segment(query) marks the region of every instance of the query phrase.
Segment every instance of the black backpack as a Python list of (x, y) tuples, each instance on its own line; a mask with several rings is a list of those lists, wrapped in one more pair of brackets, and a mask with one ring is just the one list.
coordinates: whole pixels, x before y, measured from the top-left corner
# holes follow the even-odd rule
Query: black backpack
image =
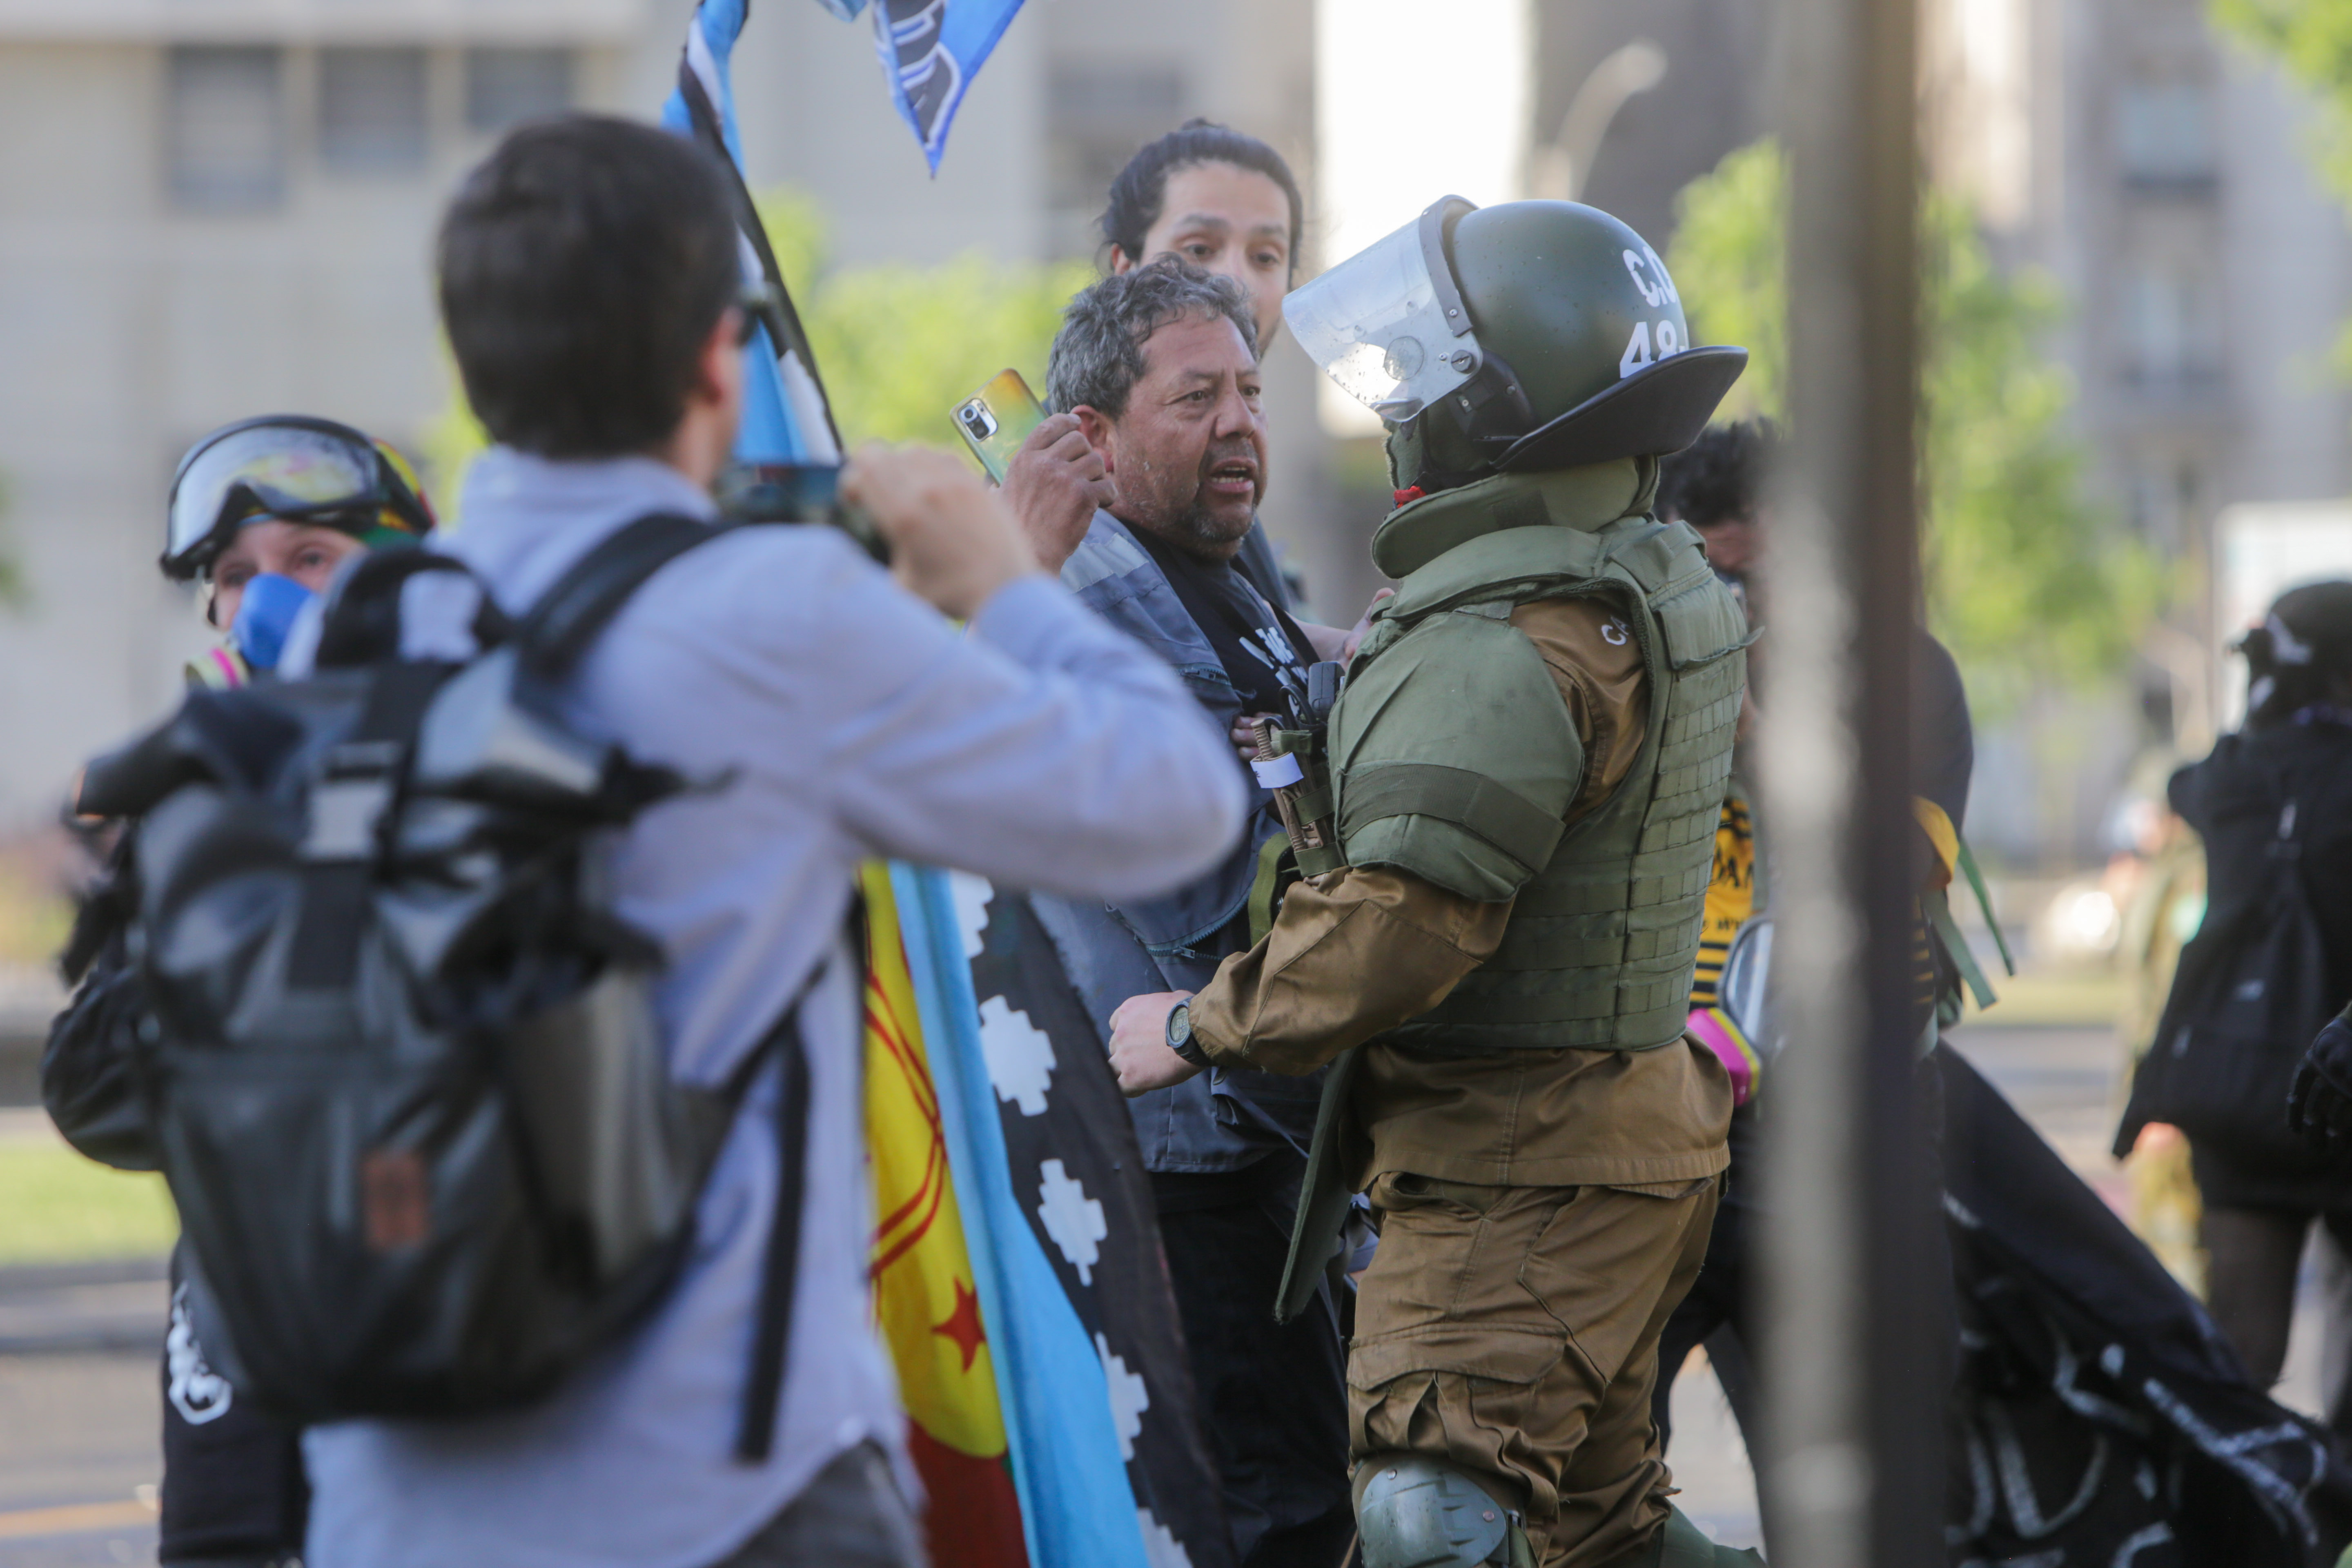
[(2134, 1075), (2131, 1092), (2113, 1149), (2124, 1158), (2146, 1124), (2166, 1121), (2180, 1128), (2193, 1144), (2244, 1166), (2284, 1173), (2315, 1173), (2345, 1167), (2343, 1157), (2319, 1152), (2290, 1131), (2285, 1117), (2289, 1089), (2306, 1046), (2344, 1004), (2330, 989), (2326, 946), (2310, 896), (2304, 850), (2308, 825), (2289, 770), (2263, 763), (2241, 743), (2231, 788), (2260, 791), (2234, 811), (2239, 818), (2256, 812), (2270, 830), (2259, 845), (2242, 833), (2207, 844), (2209, 857), (2231, 856), (2231, 897), (2210, 909), (2200, 929), (2183, 947), (2158, 1026)]
[(688, 782), (572, 731), (556, 713), (555, 687), (632, 593), (666, 563), (720, 531), (693, 519), (655, 515), (629, 524), (592, 552), (516, 624), (482, 592), (470, 630), (481, 651), (461, 663), (401, 658), (401, 592), (419, 574), (468, 574), (456, 560), (421, 551), (370, 556), (341, 581), (327, 605), (314, 675), (227, 691), (196, 689), (165, 725), (89, 770), (83, 809), (136, 819), (130, 951), (146, 1009), (133, 1066), (154, 1153), (181, 1213), (200, 1334), (238, 1391), (291, 1420), (464, 1415), (528, 1402), (659, 1300), (688, 1250), (697, 1200), (749, 1078), (772, 1049), (783, 1058), (779, 1117), (784, 1172), (737, 1449), (763, 1458), (781, 1392), (805, 1152), (807, 1076), (793, 1005), (729, 1085), (712, 1091), (673, 1082), (649, 1000), (659, 952), (610, 911), (593, 847)]

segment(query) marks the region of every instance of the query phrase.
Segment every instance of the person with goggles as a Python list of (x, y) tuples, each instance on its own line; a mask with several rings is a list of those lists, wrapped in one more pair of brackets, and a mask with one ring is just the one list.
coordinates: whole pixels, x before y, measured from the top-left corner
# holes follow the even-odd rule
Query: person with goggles
[(169, 502), (166, 547), (159, 563), (168, 578), (205, 584), (207, 621), (227, 631), (226, 642), (189, 666), (191, 682), (232, 688), (276, 667), (287, 633), (304, 603), (324, 587), (344, 558), (367, 548), (414, 545), (436, 525), (433, 513), (410, 464), (388, 445), (337, 422), (303, 416), (268, 416), (230, 424), (198, 441), (180, 462)]
[[(433, 514), (411, 468), (389, 447), (343, 425), (302, 416), (241, 420), (203, 437), (181, 461), (171, 497), (167, 544), (160, 563), (167, 578), (205, 583), (208, 622), (227, 628), (227, 639), (188, 666), (189, 684), (234, 689), (275, 668), (294, 616), (351, 555), (379, 546), (415, 546), (433, 526)], [(209, 1365), (191, 1323), (177, 1256), (163, 1367), (163, 1418), (159, 1560), (167, 1568), (289, 1568), (300, 1560), (309, 1500), (298, 1430), (252, 1407)], [(152, 1170), (156, 1163), (127, 1068), (143, 998), (124, 937), (134, 893), (123, 876), (120, 836), (109, 870), (86, 898), (62, 964), (78, 984), (72, 1001), (53, 1023), (41, 1067), (44, 1100), (62, 1133), (86, 1155), (125, 1169)]]

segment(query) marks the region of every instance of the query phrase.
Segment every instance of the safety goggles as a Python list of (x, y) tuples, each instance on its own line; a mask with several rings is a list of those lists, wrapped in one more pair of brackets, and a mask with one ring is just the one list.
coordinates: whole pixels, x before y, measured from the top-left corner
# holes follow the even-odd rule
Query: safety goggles
[(166, 548), (160, 563), (167, 575), (183, 581), (204, 573), (245, 523), (263, 517), (333, 528), (361, 536), (383, 527), (423, 535), (433, 524), (419, 496), (383, 450), (360, 433), (336, 422), (297, 416), (275, 416), (243, 421), (215, 433), (184, 457), (174, 480), (168, 511)]

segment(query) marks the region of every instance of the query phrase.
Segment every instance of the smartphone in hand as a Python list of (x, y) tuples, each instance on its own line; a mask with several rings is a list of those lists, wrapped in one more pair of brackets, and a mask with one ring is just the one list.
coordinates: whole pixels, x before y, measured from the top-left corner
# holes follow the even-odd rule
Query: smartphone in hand
[(952, 409), (950, 416), (957, 429), (994, 483), (1003, 484), (1011, 459), (1045, 417), (1045, 410), (1019, 372), (1009, 367)]

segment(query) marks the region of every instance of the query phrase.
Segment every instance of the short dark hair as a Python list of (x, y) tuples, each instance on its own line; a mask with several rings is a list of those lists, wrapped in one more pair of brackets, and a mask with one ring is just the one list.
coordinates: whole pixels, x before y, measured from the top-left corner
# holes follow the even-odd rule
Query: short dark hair
[(1205, 163), (1221, 163), (1266, 175), (1281, 189), (1287, 200), (1290, 216), (1289, 267), (1295, 274), (1303, 227), (1303, 200), (1298, 184), (1286, 160), (1265, 142), (1202, 118), (1196, 118), (1139, 149), (1114, 181), (1098, 226), (1105, 241), (1118, 247), (1133, 264), (1144, 261), (1145, 237), (1163, 214), (1168, 178), (1179, 170)]
[(684, 138), (622, 119), (574, 113), (519, 127), (467, 178), (446, 214), (437, 240), (438, 292), (446, 328), (468, 400), (495, 440), (547, 458), (581, 458), (643, 451), (665, 441), (682, 419), (702, 344), (742, 287), (731, 187), (710, 154)]
[(1664, 459), (1657, 506), (1662, 514), (1669, 510), (1692, 526), (1702, 528), (1752, 516), (1763, 494), (1780, 440), (1778, 427), (1770, 419), (1758, 418), (1709, 426), (1689, 448)]
[(1045, 403), (1055, 413), (1087, 405), (1113, 419), (1121, 416), (1132, 388), (1146, 372), (1143, 344), (1161, 325), (1189, 317), (1224, 318), (1235, 326), (1253, 357), (1259, 353), (1255, 316), (1240, 286), (1170, 254), (1124, 273), (1108, 275), (1077, 294), (1067, 306), (1049, 354)]

